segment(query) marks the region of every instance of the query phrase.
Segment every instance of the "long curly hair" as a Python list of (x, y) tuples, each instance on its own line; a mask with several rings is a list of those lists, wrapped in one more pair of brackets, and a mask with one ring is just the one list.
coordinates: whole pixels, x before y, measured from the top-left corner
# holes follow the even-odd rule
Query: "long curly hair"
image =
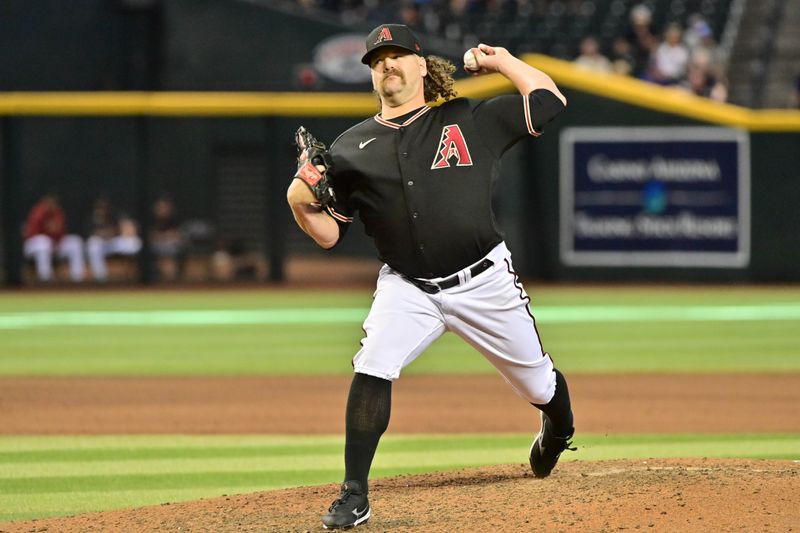
[(441, 97), (446, 101), (456, 97), (458, 93), (453, 89), (454, 81), (452, 75), (456, 69), (455, 65), (446, 59), (433, 55), (428, 55), (426, 59), (428, 75), (424, 77), (424, 97), (426, 102), (434, 102)]

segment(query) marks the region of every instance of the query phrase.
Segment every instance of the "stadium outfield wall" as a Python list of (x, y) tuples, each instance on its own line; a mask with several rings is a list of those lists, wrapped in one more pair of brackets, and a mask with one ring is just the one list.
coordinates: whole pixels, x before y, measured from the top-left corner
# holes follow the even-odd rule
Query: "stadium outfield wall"
[[(713, 102), (627, 78), (589, 73), (560, 60), (532, 55), (524, 59), (553, 75), (569, 99), (569, 107), (540, 139), (524, 141), (504, 159), (502, 183), (498, 190), (500, 218), (523, 275), (550, 280), (651, 280), (783, 282), (800, 280), (799, 216), (795, 207), (800, 201), (800, 111), (752, 110)], [(329, 142), (352, 123), (376, 112), (376, 101), (370, 94), (215, 92), (0, 93), (0, 120), (2, 124), (2, 243), (6, 285), (19, 284), (20, 246), (19, 228), (28, 207), (44, 190), (57, 190), (76, 219), (88, 211), (92, 195), (104, 191), (137, 216), (146, 232), (149, 201), (163, 190), (175, 196), (185, 216), (216, 219), (220, 153), (255, 154), (262, 162), (263, 186), (263, 249), (270, 254), (272, 279), (281, 279), (281, 264), (288, 253), (311, 253), (290, 236), (294, 230), (284, 199), (285, 184), (293, 167), (292, 133), (300, 122)], [(514, 91), (510, 84), (498, 75), (457, 81), (461, 96), (484, 97)], [(338, 254), (370, 255), (367, 239), (351, 236)]]

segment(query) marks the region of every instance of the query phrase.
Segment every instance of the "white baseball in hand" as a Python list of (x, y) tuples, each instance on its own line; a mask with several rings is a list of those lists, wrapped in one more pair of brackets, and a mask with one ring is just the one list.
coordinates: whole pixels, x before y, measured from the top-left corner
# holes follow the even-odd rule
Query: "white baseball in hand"
[[(469, 71), (476, 72), (480, 70), (480, 66), (476, 57), (473, 49), (470, 49), (465, 52), (463, 60), (465, 68)], [(478, 49), (477, 51), (480, 56), (485, 56), (485, 53)]]

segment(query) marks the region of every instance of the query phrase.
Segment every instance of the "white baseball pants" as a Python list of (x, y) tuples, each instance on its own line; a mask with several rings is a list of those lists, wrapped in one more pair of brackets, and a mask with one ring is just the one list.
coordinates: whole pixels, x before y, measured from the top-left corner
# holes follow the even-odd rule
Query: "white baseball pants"
[(87, 253), (94, 278), (99, 281), (105, 281), (108, 276), (108, 272), (106, 260), (106, 256), (115, 254), (126, 255), (135, 255), (141, 250), (142, 244), (141, 239), (137, 236), (129, 236), (122, 235), (107, 239), (97, 236), (92, 236), (87, 240), (86, 247)]
[(79, 235), (66, 235), (59, 240), (58, 244), (54, 244), (53, 239), (47, 235), (39, 234), (26, 239), (23, 246), (24, 257), (34, 259), (38, 279), (42, 281), (51, 281), (53, 277), (53, 258), (54, 252), (57, 257), (67, 259), (71, 278), (74, 282), (84, 281), (85, 265), (83, 251), (83, 241)]
[(363, 326), (366, 336), (361, 342), (362, 347), (352, 360), (355, 372), (390, 380), (398, 379), (402, 369), (412, 362), (439, 337), (449, 330), (456, 333), (479, 351), (496, 368), (517, 394), (530, 403), (545, 404), (551, 400), (555, 391), (555, 375), (551, 358), (543, 352), (533, 316), (528, 307), (530, 300), (513, 269), (510, 253), (504, 243), (500, 243), (486, 257), (495, 264), (470, 280), (469, 267), (459, 272), (463, 284), (434, 294), (425, 293), (387, 265), (381, 267), (372, 306)]

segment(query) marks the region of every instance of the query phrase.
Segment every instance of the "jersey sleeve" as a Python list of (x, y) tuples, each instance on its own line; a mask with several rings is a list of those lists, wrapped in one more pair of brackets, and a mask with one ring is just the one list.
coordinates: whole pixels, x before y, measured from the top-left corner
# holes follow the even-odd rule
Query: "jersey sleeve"
[(550, 91), (546, 89), (537, 89), (526, 96), (518, 95), (503, 95), (479, 102), (473, 111), (474, 118), (484, 137), (496, 153), (501, 154), (515, 142), (526, 135), (537, 137), (543, 133), (545, 125), (564, 109), (564, 104)]

